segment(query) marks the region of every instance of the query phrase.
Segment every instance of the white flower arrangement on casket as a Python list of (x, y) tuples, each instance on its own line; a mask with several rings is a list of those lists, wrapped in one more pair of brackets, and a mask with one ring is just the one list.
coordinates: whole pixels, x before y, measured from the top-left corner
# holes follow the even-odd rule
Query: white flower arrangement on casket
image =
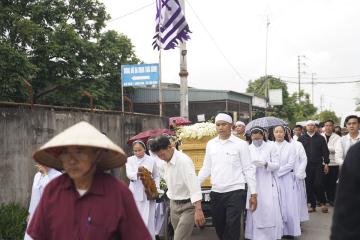
[(214, 123), (210, 122), (204, 122), (202, 123), (197, 123), (192, 125), (180, 127), (178, 130), (177, 134), (180, 140), (183, 139), (200, 139), (204, 137), (212, 137), (216, 136), (217, 132), (216, 131), (216, 126)]

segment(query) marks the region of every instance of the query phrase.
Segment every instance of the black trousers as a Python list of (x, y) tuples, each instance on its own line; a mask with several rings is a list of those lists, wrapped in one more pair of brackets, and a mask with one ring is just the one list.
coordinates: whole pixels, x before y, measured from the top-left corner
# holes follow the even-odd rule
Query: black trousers
[(324, 168), (322, 164), (315, 164), (309, 163), (306, 168), (306, 175), (307, 175), (305, 180), (306, 184), (306, 189), (308, 201), (313, 209), (314, 208), (316, 207), (316, 200), (318, 200), (321, 204), (325, 204), (326, 202), (324, 189), (323, 184), (323, 174), (324, 176), (323, 168)]
[(212, 218), (218, 238), (221, 240), (239, 240), (240, 236), (240, 218), (242, 213), (245, 209), (246, 195), (246, 190), (237, 190), (233, 191), (224, 193), (210, 192), (211, 202), (211, 206)]
[(328, 201), (334, 203), (336, 190), (336, 183), (338, 179), (339, 171), (339, 166), (329, 166), (329, 173), (325, 175), (324, 173), (324, 185), (326, 196)]

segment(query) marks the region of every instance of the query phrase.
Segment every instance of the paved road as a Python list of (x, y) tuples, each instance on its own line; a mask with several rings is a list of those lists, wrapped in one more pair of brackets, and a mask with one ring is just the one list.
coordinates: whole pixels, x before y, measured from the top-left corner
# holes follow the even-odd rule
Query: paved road
[[(320, 208), (316, 213), (311, 213), (310, 217), (310, 221), (306, 222), (302, 224), (302, 236), (297, 240), (328, 240), (330, 235), (330, 230), (332, 219), (333, 208), (329, 208), (329, 213), (325, 214), (320, 212)], [(212, 226), (203, 230), (195, 229), (192, 235), (192, 240), (217, 240), (215, 230)]]

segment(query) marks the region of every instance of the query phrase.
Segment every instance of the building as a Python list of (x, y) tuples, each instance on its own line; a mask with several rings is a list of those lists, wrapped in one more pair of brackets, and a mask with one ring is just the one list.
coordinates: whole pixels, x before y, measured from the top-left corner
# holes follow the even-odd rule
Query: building
[[(251, 119), (252, 113), (252, 106), (253, 96), (246, 94), (233, 91), (219, 90), (209, 90), (193, 88), (189, 88), (189, 120), (193, 122), (203, 121), (203, 120), (207, 121), (216, 115), (219, 111), (225, 111), (232, 112), (235, 120), (240, 119), (247, 122)], [(159, 114), (159, 89), (156, 87), (135, 87), (133, 93), (129, 96), (132, 101), (134, 112), (154, 114)], [(163, 106), (163, 115), (169, 117), (180, 115), (180, 88), (178, 84), (162, 84)]]
[(267, 104), (266, 100), (267, 99), (256, 96), (253, 96), (252, 103), (252, 119), (260, 118), (261, 117), (265, 117), (265, 111)]

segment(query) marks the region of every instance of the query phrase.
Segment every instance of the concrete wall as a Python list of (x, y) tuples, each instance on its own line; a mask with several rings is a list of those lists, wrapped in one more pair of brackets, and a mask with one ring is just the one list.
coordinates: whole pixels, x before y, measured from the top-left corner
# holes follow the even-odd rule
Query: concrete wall
[[(154, 128), (166, 128), (168, 123), (166, 118), (160, 118), (159, 116), (140, 114), (124, 114), (120, 112), (96, 112), (83, 111), (79, 109), (51, 108), (41, 107), (37, 106), (31, 109), (27, 106), (12, 105), (0, 103), (0, 203), (16, 202), (27, 208), (28, 206), (33, 178), (36, 170), (34, 166), (35, 162), (32, 159), (32, 153), (43, 144), (58, 133), (70, 126), (82, 120), (88, 121), (100, 130), (106, 133), (108, 137), (121, 147), (129, 154), (130, 148), (125, 144), (128, 138), (142, 131)], [(124, 171), (117, 170), (118, 177), (124, 178)]]

